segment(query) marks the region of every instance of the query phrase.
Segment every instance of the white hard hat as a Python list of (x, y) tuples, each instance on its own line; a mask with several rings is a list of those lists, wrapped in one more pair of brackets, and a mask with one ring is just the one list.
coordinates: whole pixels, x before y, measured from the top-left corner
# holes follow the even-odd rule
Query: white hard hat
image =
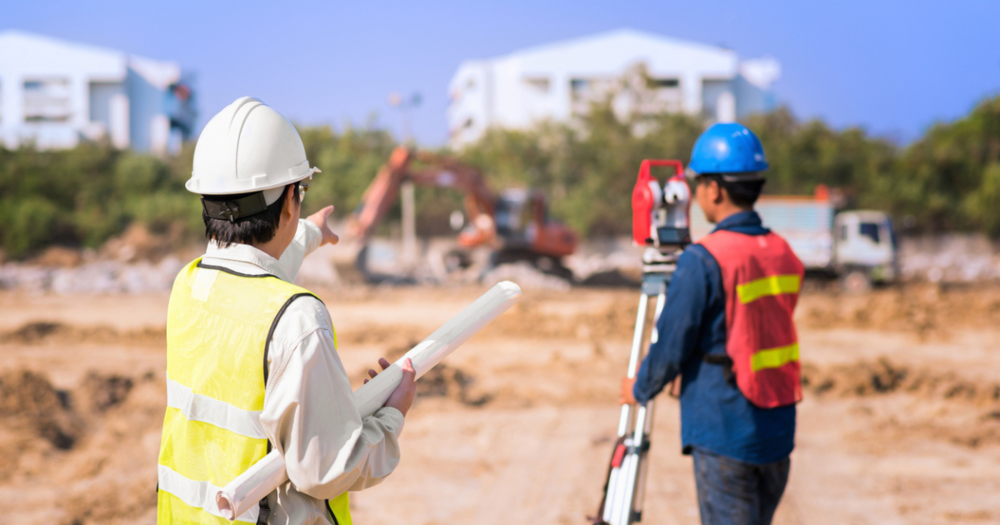
[(284, 186), (310, 177), (319, 170), (309, 165), (301, 138), (292, 124), (283, 116), (257, 99), (243, 96), (225, 108), (210, 120), (199, 137), (194, 154), (192, 176), (185, 185), (188, 191), (204, 195), (225, 195), (261, 191), (268, 206), (282, 196)]

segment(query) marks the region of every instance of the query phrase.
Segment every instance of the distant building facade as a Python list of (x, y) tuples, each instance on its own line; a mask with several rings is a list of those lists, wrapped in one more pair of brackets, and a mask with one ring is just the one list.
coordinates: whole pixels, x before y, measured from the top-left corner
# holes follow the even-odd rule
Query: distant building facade
[(740, 60), (736, 52), (719, 47), (684, 41), (627, 29), (519, 51), (497, 59), (463, 61), (449, 84), (451, 102), (447, 112), (450, 145), (457, 147), (475, 141), (490, 127), (526, 128), (541, 120), (565, 121), (588, 110), (591, 103), (607, 96), (626, 74), (640, 66), (652, 80), (654, 103), (630, 108), (636, 110), (685, 112), (717, 121), (732, 121), (748, 114), (772, 110), (776, 103), (770, 86), (780, 77), (780, 64), (772, 58)]
[(186, 138), (192, 132), (196, 115), (190, 86), (182, 83), (180, 66), (173, 62), (158, 61), (97, 47), (16, 31), (0, 32), (0, 141), (10, 149), (29, 142), (42, 149), (74, 148), (81, 140), (109, 140), (115, 147), (162, 154), (166, 152), (173, 133)]

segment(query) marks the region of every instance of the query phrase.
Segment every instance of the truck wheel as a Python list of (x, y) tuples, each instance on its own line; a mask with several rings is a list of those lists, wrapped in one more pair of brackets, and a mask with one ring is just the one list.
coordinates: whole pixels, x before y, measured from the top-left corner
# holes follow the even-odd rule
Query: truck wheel
[(862, 270), (855, 269), (850, 271), (842, 277), (841, 282), (842, 287), (846, 292), (854, 294), (860, 294), (869, 292), (872, 287), (872, 282), (868, 273)]
[(562, 265), (560, 261), (548, 256), (542, 256), (534, 259), (534, 266), (546, 274), (556, 276), (571, 282), (573, 281), (573, 275), (572, 271)]

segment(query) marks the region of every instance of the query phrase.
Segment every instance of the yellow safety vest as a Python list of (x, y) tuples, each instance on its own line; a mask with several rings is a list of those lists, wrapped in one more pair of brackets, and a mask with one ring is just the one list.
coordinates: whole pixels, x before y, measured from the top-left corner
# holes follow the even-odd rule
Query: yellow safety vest
[[(259, 420), (264, 403), (268, 346), (278, 320), (289, 304), (300, 296), (315, 296), (307, 290), (270, 275), (252, 276), (202, 264), (198, 258), (185, 267), (176, 278), (169, 303), (167, 329), (167, 405), (158, 464), (158, 524), (229, 524), (215, 505), (214, 494), (268, 453), (271, 446)], [(352, 525), (347, 492), (326, 502), (330, 521), (338, 525)], [(235, 521), (264, 525), (267, 521), (269, 508), (266, 497), (260, 505), (237, 517)]]

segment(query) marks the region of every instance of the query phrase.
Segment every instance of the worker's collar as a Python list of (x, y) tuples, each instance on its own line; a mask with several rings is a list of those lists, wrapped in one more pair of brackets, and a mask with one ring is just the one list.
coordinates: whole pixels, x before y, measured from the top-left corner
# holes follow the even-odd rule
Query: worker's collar
[(225, 248), (220, 247), (214, 240), (209, 241), (204, 258), (204, 264), (219, 265), (235, 271), (254, 275), (261, 274), (269, 274), (287, 282), (291, 282), (279, 263), (279, 261), (261, 250), (247, 244), (232, 244)]
[(759, 215), (754, 210), (747, 210), (734, 213), (718, 223), (716, 227), (713, 231), (724, 230), (736, 230), (748, 228), (753, 229), (759, 228), (763, 230), (762, 221)]

